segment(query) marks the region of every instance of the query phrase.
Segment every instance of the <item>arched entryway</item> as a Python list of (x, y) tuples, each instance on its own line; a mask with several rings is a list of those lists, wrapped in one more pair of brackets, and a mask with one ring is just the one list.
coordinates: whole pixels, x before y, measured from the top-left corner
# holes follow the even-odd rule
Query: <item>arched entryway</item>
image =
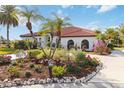
[(67, 43), (67, 48), (69, 49), (74, 48), (74, 41), (73, 40), (69, 40)]
[(81, 49), (85, 49), (83, 50), (88, 49), (89, 49), (89, 41), (85, 39), (86, 40), (82, 40), (81, 45)]

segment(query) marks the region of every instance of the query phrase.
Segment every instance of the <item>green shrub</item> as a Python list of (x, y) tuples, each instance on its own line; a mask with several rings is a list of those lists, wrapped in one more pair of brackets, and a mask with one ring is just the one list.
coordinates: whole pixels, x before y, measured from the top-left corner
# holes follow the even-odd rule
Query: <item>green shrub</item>
[(29, 40), (15, 40), (17, 41), (12, 41), (11, 44), (13, 48), (18, 49), (31, 49), (33, 42)]
[(10, 66), (8, 69), (8, 71), (12, 78), (13, 77), (19, 77), (20, 73), (19, 74), (19, 69), (18, 68), (14, 66)]
[(82, 52), (79, 52), (76, 56), (76, 62), (78, 62), (82, 61), (86, 59), (85, 56), (86, 55)]
[(81, 71), (81, 67), (77, 66), (75, 69), (74, 73), (79, 74)]
[(42, 71), (42, 67), (39, 65), (35, 65), (35, 70), (37, 73), (41, 73)]
[(0, 55), (0, 65), (7, 65), (11, 63), (11, 56), (8, 56), (4, 55), (6, 56)]
[(81, 69), (81, 67), (77, 66), (73, 66), (70, 64), (71, 65), (67, 65), (66, 70), (68, 73), (74, 73), (75, 74), (80, 73)]
[(26, 72), (25, 75), (26, 78), (30, 78), (32, 76), (31, 72)]
[(19, 67), (23, 68), (25, 66), (21, 63), (19, 63)]
[(60, 59), (61, 61), (68, 62), (66, 61), (70, 60), (75, 62), (76, 57), (75, 59), (76, 56), (74, 55), (77, 55), (77, 51), (76, 51), (73, 49), (69, 50), (61, 49), (59, 51), (59, 49), (55, 52), (54, 57), (54, 59)]
[(100, 61), (95, 58), (94, 57), (90, 63), (91, 66), (95, 66), (99, 65), (100, 62), (98, 62)]
[(15, 60), (17, 61), (15, 62), (20, 63), (24, 63), (24, 58), (20, 58)]
[(91, 62), (87, 60), (86, 59), (83, 63), (83, 67), (84, 66), (90, 65)]
[(61, 66), (53, 66), (52, 69), (52, 75), (58, 77), (58, 76), (62, 76), (64, 74), (65, 70), (64, 71), (65, 68)]
[(68, 73), (73, 73), (74, 71), (74, 67), (70, 64), (71, 65), (67, 65), (66, 70)]
[(13, 67), (14, 66), (17, 66), (19, 64), (15, 61), (11, 63)]
[(112, 44), (108, 44), (108, 46), (106, 46), (112, 50), (114, 49), (114, 45)]
[(30, 64), (30, 68), (34, 68), (35, 67), (34, 64)]
[(37, 58), (37, 54), (38, 56), (41, 52), (42, 51), (34, 50), (32, 51), (28, 51), (28, 57), (32, 59), (33, 58)]
[(44, 55), (45, 54), (41, 53), (37, 55), (36, 56), (37, 59), (41, 59), (44, 58)]

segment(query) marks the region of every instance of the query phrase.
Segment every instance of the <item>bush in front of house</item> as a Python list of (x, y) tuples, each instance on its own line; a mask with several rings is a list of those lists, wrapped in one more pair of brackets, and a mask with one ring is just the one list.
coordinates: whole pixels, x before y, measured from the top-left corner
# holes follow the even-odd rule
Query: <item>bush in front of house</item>
[(6, 65), (11, 63), (11, 56), (2, 55), (2, 57), (0, 54), (0, 65)]
[(37, 50), (31, 50), (33, 51), (28, 51), (28, 56), (30, 59), (37, 58), (38, 55), (41, 54), (41, 51)]
[(65, 68), (62, 66), (53, 66), (52, 69), (52, 75), (56, 77), (62, 76), (64, 73), (65, 72)]
[(66, 72), (69, 73), (73, 74), (77, 74), (81, 72), (81, 67), (77, 65), (68, 64), (66, 67)]
[(85, 60), (85, 53), (81, 52), (79, 52), (76, 56), (76, 62), (79, 62)]
[(19, 77), (20, 74), (19, 69), (18, 67), (14, 66), (10, 66), (8, 69), (8, 71), (11, 77), (15, 77), (15, 78)]
[(30, 78), (32, 76), (31, 72), (25, 72), (25, 76), (26, 78)]
[(34, 68), (37, 73), (42, 73), (42, 67), (39, 65), (35, 65), (35, 67)]
[(34, 68), (35, 67), (34, 64), (30, 64), (30, 68)]
[(28, 40), (18, 40), (11, 42), (11, 46), (16, 49), (24, 49), (25, 50), (33, 48), (32, 47), (33, 42)]
[(109, 49), (106, 44), (106, 43), (102, 41), (104, 40), (97, 40), (96, 42), (95, 40), (93, 51), (98, 54), (102, 55), (103, 54), (108, 54), (109, 53)]

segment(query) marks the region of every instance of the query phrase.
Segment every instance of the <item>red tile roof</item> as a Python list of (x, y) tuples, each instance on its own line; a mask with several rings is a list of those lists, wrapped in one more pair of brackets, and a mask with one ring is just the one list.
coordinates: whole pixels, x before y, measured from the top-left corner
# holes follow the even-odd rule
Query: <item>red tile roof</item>
[[(61, 33), (61, 37), (92, 37), (96, 36), (95, 33), (96, 32), (91, 31), (91, 30), (78, 27), (72, 27), (74, 26), (70, 27), (66, 27), (62, 29)], [(19, 36), (21, 37), (31, 37), (31, 34), (29, 33), (25, 34)], [(35, 37), (36, 36), (39, 36), (37, 32), (34, 32)]]

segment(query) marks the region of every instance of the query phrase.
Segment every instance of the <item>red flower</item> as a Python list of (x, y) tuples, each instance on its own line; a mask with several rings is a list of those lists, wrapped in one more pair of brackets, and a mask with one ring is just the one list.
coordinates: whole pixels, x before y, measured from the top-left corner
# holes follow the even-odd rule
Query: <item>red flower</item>
[(89, 55), (87, 55), (86, 58), (87, 59), (90, 61), (91, 60), (92, 60), (91, 56)]

